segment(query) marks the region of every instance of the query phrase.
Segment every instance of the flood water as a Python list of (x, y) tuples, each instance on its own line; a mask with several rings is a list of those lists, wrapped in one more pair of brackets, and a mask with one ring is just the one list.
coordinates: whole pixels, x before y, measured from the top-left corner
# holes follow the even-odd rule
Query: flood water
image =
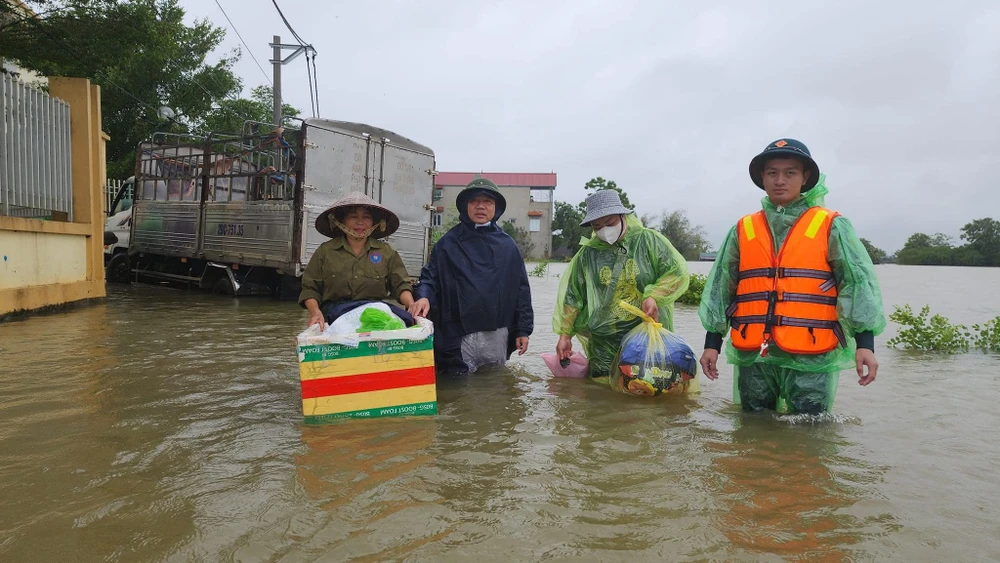
[[(600, 561), (1000, 561), (1000, 357), (976, 352), (951, 357), (891, 350), (884, 345), (895, 325), (876, 341), (881, 368), (876, 383), (861, 389), (851, 373), (842, 374), (832, 421), (793, 424), (772, 415), (744, 414), (732, 405), (731, 367), (714, 383), (701, 378), (701, 394), (669, 400), (631, 398), (579, 380), (553, 380), (537, 354), (555, 348), (549, 321), (562, 265), (553, 265), (546, 278), (532, 278), (537, 327), (527, 355), (500, 371), (439, 382), (439, 416), (426, 418), (361, 420), (311, 427), (302, 425), (294, 336), (307, 318), (295, 305), (256, 298), (230, 299), (146, 285), (111, 286), (105, 304), (0, 324), (0, 562), (43, 561)], [(1000, 269), (878, 266), (888, 315), (894, 304), (929, 305), (955, 322), (980, 323), (1000, 313)], [(694, 308), (679, 306), (676, 330), (699, 352), (704, 337)], [(692, 271), (706, 272), (710, 264), (692, 263)]]

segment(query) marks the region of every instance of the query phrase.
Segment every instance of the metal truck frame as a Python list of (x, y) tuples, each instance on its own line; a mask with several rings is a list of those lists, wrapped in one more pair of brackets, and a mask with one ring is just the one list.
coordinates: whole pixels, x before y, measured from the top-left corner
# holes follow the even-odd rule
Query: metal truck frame
[(162, 133), (141, 144), (138, 151), (128, 255), (130, 273), (136, 281), (143, 278), (183, 284), (230, 295), (270, 294), (286, 299), (296, 298), (302, 273), (316, 248), (328, 239), (313, 228), (317, 216), (350, 190), (362, 192), (396, 212), (400, 220), (400, 230), (385, 240), (397, 250), (409, 274), (416, 279), (427, 258), (435, 157), (432, 149), (391, 132), (365, 124), (308, 118), (297, 131), (279, 128), (265, 134), (202, 137)]

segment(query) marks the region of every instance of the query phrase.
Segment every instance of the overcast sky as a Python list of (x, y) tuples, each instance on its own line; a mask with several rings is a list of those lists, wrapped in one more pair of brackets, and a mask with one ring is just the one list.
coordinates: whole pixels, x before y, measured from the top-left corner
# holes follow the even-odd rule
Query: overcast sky
[[(684, 208), (693, 222), (704, 226), (716, 247), (738, 216), (758, 208), (762, 193), (747, 176), (748, 161), (772, 140), (786, 136), (805, 141), (828, 179), (827, 205), (849, 217), (860, 234), (891, 253), (914, 231), (941, 232), (957, 237), (963, 224), (986, 215), (1000, 220), (1000, 31), (1000, 1), (766, 2), (751, 0), (691, 2), (554, 0), (321, 2), (314, 0), (277, 0), (298, 34), (316, 47), (322, 117), (374, 124), (432, 147), (441, 171), (557, 172), (556, 199), (576, 203), (584, 197), (583, 184), (596, 175), (617, 181), (644, 215)], [(270, 36), (292, 40), (269, 0), (219, 0), (269, 75)], [(303, 57), (284, 67), (284, 98), (309, 113), (309, 94)], [(229, 28), (215, 2), (180, 0), (191, 18), (204, 17)], [(248, 87), (267, 82), (246, 52), (236, 69)], [(240, 45), (230, 28), (220, 54)]]

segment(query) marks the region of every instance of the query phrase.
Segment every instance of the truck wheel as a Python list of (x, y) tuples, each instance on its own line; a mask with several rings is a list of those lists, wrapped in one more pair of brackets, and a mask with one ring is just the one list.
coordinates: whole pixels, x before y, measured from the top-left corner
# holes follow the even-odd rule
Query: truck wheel
[(106, 278), (108, 282), (114, 283), (129, 284), (131, 276), (130, 261), (127, 253), (118, 253), (111, 257), (106, 268)]
[(227, 276), (220, 276), (213, 285), (212, 293), (214, 294), (230, 296), (235, 296), (235, 292), (231, 282), (230, 281)]
[(286, 275), (281, 275), (278, 284), (278, 299), (284, 301), (296, 301), (300, 295), (301, 289), (301, 279), (294, 276)]

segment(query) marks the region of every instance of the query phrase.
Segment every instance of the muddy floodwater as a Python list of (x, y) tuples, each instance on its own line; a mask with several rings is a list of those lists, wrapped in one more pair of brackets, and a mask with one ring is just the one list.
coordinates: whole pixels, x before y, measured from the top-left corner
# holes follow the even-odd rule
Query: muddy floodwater
[[(818, 422), (744, 414), (732, 405), (732, 370), (727, 364), (719, 381), (701, 380), (701, 394), (667, 401), (628, 397), (579, 380), (553, 380), (537, 354), (554, 348), (550, 319), (562, 265), (552, 265), (546, 278), (531, 278), (537, 325), (528, 353), (506, 369), (438, 383), (439, 416), (426, 418), (361, 420), (311, 427), (303, 426), (294, 338), (307, 317), (295, 305), (258, 298), (231, 299), (148, 285), (110, 286), (108, 300), (96, 306), (0, 324), (0, 562), (382, 561), (1000, 561), (1000, 356), (975, 353), (947, 356), (890, 350), (884, 345), (896, 326), (876, 340), (881, 371), (875, 384), (861, 389), (851, 373), (842, 374), (832, 419)], [(979, 323), (1000, 313), (1000, 269), (878, 266), (888, 314), (893, 304), (929, 305), (955, 322)], [(700, 352), (703, 335), (694, 307), (679, 306), (676, 331)], [(709, 263), (691, 263), (692, 271), (707, 272)]]

